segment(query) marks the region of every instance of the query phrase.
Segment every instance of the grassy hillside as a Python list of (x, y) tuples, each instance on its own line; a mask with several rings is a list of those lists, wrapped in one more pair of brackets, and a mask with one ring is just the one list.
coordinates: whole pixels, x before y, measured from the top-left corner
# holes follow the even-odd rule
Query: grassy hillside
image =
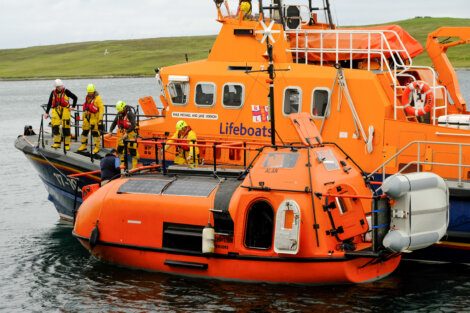
[[(185, 54), (188, 54), (189, 61), (206, 58), (216, 36), (200, 36), (198, 37), (183, 37), (129, 40), (90, 42), (55, 45), (51, 46), (42, 46), (20, 49), (0, 50), (0, 78), (37, 78), (70, 77), (118, 76), (144, 75), (149, 76), (154, 75), (153, 68), (185, 62)], [(108, 54), (104, 55), (106, 50)]]
[[(417, 18), (395, 22), (390, 24), (397, 24), (401, 26), (405, 29), (425, 47), (427, 36), (429, 33), (443, 26), (470, 26), (470, 19), (452, 18), (431, 18), (427, 17), (425, 18)], [(466, 68), (470, 68), (470, 44), (468, 44), (450, 48), (447, 53), (447, 54), (454, 67)], [(431, 62), (426, 52), (424, 52), (414, 60), (414, 64), (425, 65), (431, 65)]]
[[(190, 60), (202, 59), (206, 57), (216, 36), (200, 36), (198, 37), (183, 37), (111, 41), (91, 42), (43, 46), (19, 49), (0, 50), (0, 78), (8, 79), (29, 78), (82, 77), (105, 76), (129, 76), (138, 75), (149, 76), (153, 75), (153, 68), (184, 62), (186, 53)], [(396, 22), (407, 30), (424, 45), (428, 33), (442, 26), (470, 26), (470, 19), (440, 18), (415, 18)], [(463, 67), (470, 68), (470, 44), (449, 49), (448, 55), (455, 67)], [(430, 61), (425, 52), (416, 59), (416, 64), (430, 65)], [(103, 54), (107, 50), (108, 54)]]

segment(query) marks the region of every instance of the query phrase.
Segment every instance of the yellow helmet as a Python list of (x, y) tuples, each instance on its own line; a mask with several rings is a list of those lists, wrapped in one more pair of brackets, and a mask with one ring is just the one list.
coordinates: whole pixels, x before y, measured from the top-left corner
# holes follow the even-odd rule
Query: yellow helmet
[(245, 1), (244, 1), (240, 3), (240, 10), (245, 14), (249, 14), (251, 10), (251, 4), (249, 2)]
[(119, 113), (123, 112), (126, 106), (126, 103), (123, 101), (118, 101), (116, 104), (116, 109), (118, 113)]
[(92, 93), (96, 91), (95, 85), (93, 84), (88, 84), (87, 87), (87, 93)]
[(177, 122), (176, 125), (176, 130), (179, 131), (183, 130), (183, 128), (188, 126), (186, 122), (183, 120), (181, 120)]

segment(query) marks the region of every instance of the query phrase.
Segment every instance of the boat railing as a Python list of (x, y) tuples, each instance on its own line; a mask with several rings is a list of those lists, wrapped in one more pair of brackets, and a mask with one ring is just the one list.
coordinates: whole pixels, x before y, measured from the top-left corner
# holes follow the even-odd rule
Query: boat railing
[[(368, 175), (369, 178), (380, 174), (382, 177), (382, 182), (387, 176), (386, 167), (393, 165), (390, 163), (398, 161), (398, 158), (408, 153), (407, 157), (411, 157), (412, 161), (407, 163), (397, 171), (394, 166), (392, 171), (394, 175), (402, 173), (412, 168), (415, 172), (430, 171), (433, 166), (440, 167), (449, 167), (456, 168), (458, 173), (457, 178), (457, 185), (462, 186), (467, 179), (464, 179), (464, 169), (470, 168), (470, 164), (464, 164), (464, 149), (466, 149), (467, 154), (470, 148), (470, 144), (455, 142), (423, 141), (413, 141), (410, 142), (399, 150)], [(457, 162), (452, 162), (450, 157), (446, 158), (447, 162), (440, 162), (432, 161), (433, 158), (426, 153), (424, 153), (424, 160), (421, 154), (432, 147), (439, 147), (437, 146), (443, 147), (446, 153), (450, 155), (453, 151), (457, 150)], [(442, 178), (455, 180), (456, 177), (449, 176)], [(416, 148), (416, 155), (412, 152), (409, 151)], [(441, 172), (438, 173), (443, 176)]]
[[(431, 123), (435, 126), (438, 119), (437, 112), (439, 110), (444, 110), (444, 114), (447, 115), (447, 107), (448, 103), (447, 94), (447, 89), (445, 86), (437, 84), (438, 78), (436, 71), (432, 67), (426, 66), (419, 66), (413, 65), (406, 70), (400, 72), (396, 74), (397, 78), (400, 77), (406, 77), (412, 82), (416, 81), (416, 77), (408, 72), (415, 70), (426, 70), (431, 72), (432, 77), (432, 81), (429, 85), (432, 91), (433, 95), (433, 100), (431, 116)], [(398, 91), (400, 90), (402, 91), (407, 87), (399, 84), (394, 84), (394, 118), (396, 121), (398, 114), (399, 110), (405, 109), (401, 102), (400, 103), (398, 97), (401, 93)], [(443, 97), (443, 104), (438, 106), (437, 96), (439, 92), (442, 92)]]
[[(332, 62), (336, 64), (346, 60), (352, 70), (358, 55), (362, 55), (361, 59), (367, 62), (366, 70), (378, 70), (387, 72), (394, 83), (396, 84), (396, 73), (401, 73), (406, 71), (412, 64), (412, 59), (409, 53), (399, 35), (394, 30), (356, 30), (340, 29), (328, 30), (299, 29), (295, 30), (287, 30), (286, 34), (295, 42), (287, 51), (291, 53), (297, 63), (311, 63), (308, 56), (313, 56), (316, 62), (321, 66), (328, 62)], [(364, 46), (364, 36), (367, 36), (367, 42)], [(391, 38), (395, 43), (390, 43)]]
[[(199, 142), (195, 141), (185, 142), (175, 139), (141, 139), (138, 144), (153, 146), (155, 159), (154, 162), (164, 174), (168, 172), (168, 162), (170, 158), (168, 156), (172, 152), (166, 151), (168, 147), (185, 147), (189, 150), (198, 148), (200, 152), (204, 149), (204, 155), (197, 155), (194, 151), (192, 154), (192, 160), (187, 160), (189, 168), (200, 169), (200, 166), (205, 165), (204, 169), (212, 169), (213, 174), (219, 172), (222, 168), (227, 169), (233, 169), (243, 171), (250, 167), (253, 161), (257, 158), (264, 148), (270, 146), (265, 143), (241, 141), (229, 141), (210, 139), (199, 139)], [(220, 152), (222, 150), (240, 153), (240, 159), (236, 158), (233, 162), (221, 161)], [(132, 142), (125, 139), (124, 159), (128, 160), (128, 144)], [(205, 162), (203, 156), (210, 156)], [(127, 169), (128, 162), (124, 162), (125, 169)], [(255, 151), (255, 155), (249, 155)], [(203, 164), (199, 164), (202, 160)]]
[[(77, 104), (75, 108), (71, 113), (71, 127), (74, 131), (74, 135), (72, 137), (72, 141), (78, 142), (80, 138), (80, 129), (83, 129), (83, 123), (82, 119), (83, 115), (83, 104)], [(104, 145), (104, 136), (109, 133), (109, 130), (117, 114), (114, 105), (104, 105), (103, 123), (102, 128), (100, 132), (101, 138), (100, 138), (102, 148)], [(161, 118), (165, 115), (150, 115), (140, 114), (140, 107), (138, 104), (135, 109), (137, 131), (141, 119), (146, 119)], [(41, 115), (41, 120), (38, 141), (38, 146), (45, 147), (44, 141), (45, 135), (44, 119)], [(92, 136), (90, 131), (90, 138), (89, 142), (90, 150), (92, 150), (94, 145)], [(94, 157), (92, 153), (90, 153), (90, 159), (93, 163)], [(47, 107), (47, 104), (40, 105), (45, 111)], [(66, 153), (65, 148), (64, 149), (64, 153)]]
[[(286, 31), (291, 41), (291, 46), (288, 50), (293, 56), (295, 62), (309, 64), (313, 62), (322, 66), (328, 62), (338, 64), (342, 61), (346, 61), (350, 69), (356, 68), (358, 61), (368, 62), (361, 67), (369, 71), (377, 70), (387, 74), (392, 82), (394, 93), (393, 97), (394, 109), (394, 119), (398, 119), (398, 112), (404, 108), (399, 98), (406, 86), (402, 86), (399, 81), (399, 77), (409, 77), (412, 82), (417, 79), (409, 71), (422, 69), (430, 71), (432, 75), (432, 81), (430, 85), (433, 93), (433, 102), (431, 118), (431, 122), (434, 126), (438, 120), (437, 111), (442, 109), (447, 116), (447, 89), (438, 83), (436, 71), (432, 68), (427, 66), (414, 66), (411, 57), (400, 36), (394, 30), (351, 30), (345, 29), (337, 30), (313, 30), (299, 29)], [(437, 96), (441, 91), (443, 95), (443, 103), (438, 106)], [(364, 36), (368, 38), (364, 45)], [(362, 56), (357, 60), (358, 55)]]

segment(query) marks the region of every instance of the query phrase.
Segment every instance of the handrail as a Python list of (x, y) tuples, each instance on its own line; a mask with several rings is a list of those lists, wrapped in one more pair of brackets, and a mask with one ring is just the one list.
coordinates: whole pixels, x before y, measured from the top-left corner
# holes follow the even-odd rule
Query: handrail
[(96, 171), (91, 171), (87, 172), (79, 173), (69, 175), (66, 177), (72, 178), (86, 176), (100, 173), (102, 171), (100, 170), (94, 170)]
[[(380, 172), (382, 173), (382, 180), (386, 179), (386, 172), (385, 168), (388, 164), (396, 159), (406, 150), (412, 146), (417, 145), (417, 160), (410, 162), (397, 172), (394, 174), (400, 174), (410, 166), (416, 163), (417, 167), (417, 172), (420, 172), (420, 165), (430, 165), (443, 166), (458, 167), (459, 173), (458, 178), (458, 182), (460, 186), (463, 180), (462, 173), (462, 168), (470, 168), (470, 164), (463, 164), (463, 147), (470, 147), (470, 144), (454, 142), (425, 141), (418, 140), (410, 142), (404, 146), (392, 156), (384, 162), (378, 167), (370, 173), (367, 177), (370, 178)], [(457, 164), (453, 163), (445, 163), (437, 162), (421, 161), (420, 155), (421, 153), (421, 145), (431, 145), (452, 146), (456, 146), (459, 148), (458, 155), (459, 160)]]
[[(308, 52), (320, 53), (320, 65), (323, 65), (325, 53), (336, 53), (336, 63), (338, 63), (340, 54), (349, 54), (350, 60), (350, 66), (352, 69), (353, 53), (363, 53), (368, 55), (367, 60), (368, 62), (367, 69), (370, 70), (371, 60), (371, 56), (380, 55), (380, 66), (383, 71), (384, 63), (393, 80), (392, 70), (385, 54), (388, 54), (395, 66), (397, 65), (402, 68), (402, 72), (412, 65), (412, 60), (399, 35), (394, 30), (351, 30), (343, 29), (327, 30), (299, 29), (297, 30), (287, 30), (285, 34), (292, 34), (296, 36), (295, 40), (296, 46), (287, 50), (288, 52), (295, 53), (297, 63), (299, 60), (299, 54), (305, 56), (305, 63), (308, 63)], [(353, 35), (363, 35), (368, 35), (368, 43), (366, 48), (355, 48), (353, 45)], [(336, 47), (328, 48), (324, 48), (324, 39), (325, 35), (335, 35)], [(319, 41), (320, 48), (313, 48), (308, 46), (309, 35), (319, 35)], [(391, 34), (397, 41), (399, 45), (399, 49), (392, 49), (388, 39), (385, 34)], [(349, 47), (339, 47), (339, 36), (349, 36)], [(380, 48), (371, 49), (372, 36), (379, 37), (380, 43)], [(305, 39), (304, 42), (304, 47), (299, 47), (299, 35), (303, 35)], [(402, 54), (405, 54), (406, 61), (403, 59)], [(346, 40), (347, 38), (342, 39)]]
[[(435, 125), (437, 120), (436, 114), (437, 110), (443, 109), (447, 116), (447, 89), (441, 85), (437, 85), (437, 74), (433, 68), (425, 66), (414, 66), (413, 61), (402, 40), (396, 31), (392, 30), (373, 30), (341, 29), (326, 30), (310, 29), (299, 29), (295, 30), (287, 30), (284, 32), (295, 36), (295, 47), (289, 47), (286, 51), (292, 53), (296, 63), (301, 63), (301, 56), (303, 55), (305, 64), (309, 63), (308, 54), (313, 53), (319, 55), (320, 66), (324, 66), (324, 55), (328, 53), (335, 54), (335, 63), (339, 63), (339, 55), (347, 55), (349, 58), (349, 67), (353, 69), (353, 55), (357, 53), (366, 54), (367, 66), (367, 70), (370, 71), (371, 67), (372, 58), (376, 58), (379, 63), (381, 72), (386, 72), (392, 81), (393, 87), (393, 96), (394, 118), (396, 121), (398, 117), (398, 110), (404, 108), (398, 98), (398, 90), (406, 87), (399, 84), (398, 77), (411, 76), (407, 72), (413, 69), (426, 69), (431, 71), (433, 79), (431, 88), (434, 96), (432, 114), (432, 124)], [(354, 46), (354, 36), (358, 35), (367, 35), (367, 44), (363, 47)], [(436, 92), (443, 88), (443, 93), (444, 105), (437, 106)], [(332, 47), (327, 48), (323, 45), (328, 35), (331, 41), (335, 42)], [(315, 47), (309, 47), (309, 41), (313, 38), (318, 41)], [(392, 47), (387, 35), (397, 41), (397, 46)], [(372, 41), (376, 42), (380, 39), (380, 45), (376, 48), (372, 48)], [(302, 48), (299, 40), (303, 36), (304, 42)], [(349, 40), (349, 46), (345, 43)]]
[[(71, 115), (71, 118), (73, 121), (70, 126), (74, 128), (74, 132), (75, 136), (74, 141), (77, 142), (80, 137), (80, 131), (83, 127), (80, 122), (82, 116), (83, 110), (79, 109), (83, 107), (83, 104), (77, 103)], [(117, 113), (109, 113), (107, 108), (115, 108), (115, 105), (104, 105), (103, 124), (103, 129), (100, 131), (101, 135), (101, 146), (104, 146), (104, 135), (109, 134), (107, 131), (109, 127), (109, 123), (113, 123), (112, 122)], [(136, 129), (139, 125), (140, 118), (144, 118), (148, 119), (165, 117), (162, 115), (151, 115), (139, 114), (139, 106), (137, 103), (136, 110)], [(44, 149), (44, 132), (43, 119), (41, 114), (41, 124), (38, 142), (42, 139), (42, 146)], [(93, 138), (90, 131), (90, 134), (91, 137), (89, 141), (90, 149), (92, 152), (93, 148)], [(90, 160), (93, 164), (95, 157), (94, 159), (93, 153), (90, 153)], [(47, 104), (42, 104), (41, 107), (45, 112)], [(66, 152), (64, 148), (64, 155)], [(108, 117), (113, 117), (109, 119)]]
[[(436, 84), (438, 80), (437, 79), (437, 74), (435, 70), (431, 67), (427, 66), (419, 66), (413, 65), (406, 70), (396, 74), (397, 77), (411, 77), (415, 82), (416, 78), (410, 74), (406, 74), (406, 72), (411, 70), (422, 69), (430, 71), (432, 74), (432, 83), (430, 87), (433, 92), (433, 106), (431, 120), (432, 118), (432, 124), (436, 126), (436, 111), (440, 109), (444, 109), (445, 111), (444, 115), (447, 115), (448, 98), (447, 97), (447, 90), (445, 86)], [(397, 120), (397, 109), (403, 109), (405, 106), (397, 104), (397, 94), (396, 89), (405, 89), (407, 86), (402, 86), (396, 85), (395, 88), (394, 111), (394, 119)], [(439, 89), (443, 89), (443, 93), (444, 105), (440, 106), (437, 106), (436, 91)]]

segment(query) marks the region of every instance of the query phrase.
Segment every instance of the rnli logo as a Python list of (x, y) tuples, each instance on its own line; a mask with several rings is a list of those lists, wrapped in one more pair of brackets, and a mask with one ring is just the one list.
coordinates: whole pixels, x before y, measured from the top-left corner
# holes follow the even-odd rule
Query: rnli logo
[(256, 123), (262, 122), (266, 122), (270, 121), (269, 110), (269, 106), (256, 105), (252, 105), (252, 114), (253, 122)]

